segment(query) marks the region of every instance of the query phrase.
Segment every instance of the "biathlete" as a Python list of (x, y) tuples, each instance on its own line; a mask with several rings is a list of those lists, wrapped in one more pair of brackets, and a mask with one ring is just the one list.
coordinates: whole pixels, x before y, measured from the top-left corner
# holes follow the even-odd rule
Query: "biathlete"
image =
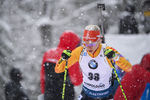
[(83, 84), (82, 91), (79, 97), (78, 96), (78, 100), (113, 100), (111, 84), (112, 74), (112, 62), (114, 63), (122, 69), (127, 72), (131, 71), (132, 67), (132, 66), (118, 51), (111, 47), (101, 44), (101, 38), (100, 29), (98, 26), (94, 25), (89, 25), (85, 27), (85, 28), (83, 36), (83, 45), (78, 47), (71, 52), (69, 51), (71, 50), (64, 50), (62, 54), (62, 56), (57, 63), (55, 67), (55, 71), (56, 73), (60, 73), (65, 71), (66, 61), (68, 61), (67, 68), (70, 68), (71, 66), (72, 65), (78, 61), (79, 61), (83, 76)]

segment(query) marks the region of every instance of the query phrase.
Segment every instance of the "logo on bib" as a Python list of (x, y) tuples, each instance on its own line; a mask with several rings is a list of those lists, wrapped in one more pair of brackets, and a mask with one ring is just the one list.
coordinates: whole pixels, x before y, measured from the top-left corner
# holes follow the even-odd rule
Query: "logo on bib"
[(93, 59), (89, 61), (88, 66), (92, 69), (96, 69), (98, 67), (98, 63), (94, 60)]
[(87, 53), (85, 52), (84, 51), (83, 56), (87, 56)]

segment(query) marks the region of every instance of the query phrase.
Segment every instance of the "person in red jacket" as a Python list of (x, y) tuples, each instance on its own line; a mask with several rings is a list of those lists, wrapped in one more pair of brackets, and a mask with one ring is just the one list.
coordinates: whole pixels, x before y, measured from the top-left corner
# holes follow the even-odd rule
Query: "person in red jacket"
[[(145, 55), (144, 56), (142, 59), (140, 64), (137, 64), (132, 67), (132, 71), (131, 72), (127, 72), (123, 78), (121, 82), (123, 88), (126, 96), (127, 98), (127, 100), (140, 100), (141, 97), (146, 87), (146, 85), (149, 81), (150, 83), (150, 53), (149, 53)], [(114, 99), (115, 100), (124, 100), (124, 97), (120, 88), (119, 86), (115, 94)]]
[[(46, 51), (43, 57), (43, 59), (41, 69), (41, 73), (40, 77), (41, 83), (41, 93), (44, 94), (44, 100), (61, 100), (62, 96), (63, 82), (64, 73), (60, 74), (56, 74), (54, 70), (56, 63), (59, 59), (60, 58), (63, 51), (63, 50), (67, 49), (72, 50), (80, 44), (80, 38), (72, 31), (65, 31), (60, 37), (58, 46), (55, 48), (51, 48), (50, 50)], [(79, 67), (79, 63), (78, 62), (74, 64), (71, 69), (68, 70), (69, 75), (67, 74), (66, 84), (65, 99), (66, 100), (73, 100), (74, 98), (74, 91), (73, 87), (74, 85), (77, 86), (81, 84), (82, 82), (82, 74)]]

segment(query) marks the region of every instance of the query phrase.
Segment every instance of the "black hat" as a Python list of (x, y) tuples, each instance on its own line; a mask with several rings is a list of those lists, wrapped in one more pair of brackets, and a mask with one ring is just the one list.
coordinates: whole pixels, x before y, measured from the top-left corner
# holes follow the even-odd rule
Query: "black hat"
[(20, 69), (16, 68), (12, 68), (10, 72), (10, 78), (15, 81), (19, 81), (23, 79), (22, 75), (22, 71), (21, 73)]

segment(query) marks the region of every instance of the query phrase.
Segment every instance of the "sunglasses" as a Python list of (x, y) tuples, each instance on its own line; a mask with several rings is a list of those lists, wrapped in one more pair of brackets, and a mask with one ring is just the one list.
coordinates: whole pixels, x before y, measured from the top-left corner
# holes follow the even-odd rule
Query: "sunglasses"
[(89, 44), (84, 43), (82, 44), (86, 47), (95, 47), (97, 43), (98, 42), (96, 42)]

